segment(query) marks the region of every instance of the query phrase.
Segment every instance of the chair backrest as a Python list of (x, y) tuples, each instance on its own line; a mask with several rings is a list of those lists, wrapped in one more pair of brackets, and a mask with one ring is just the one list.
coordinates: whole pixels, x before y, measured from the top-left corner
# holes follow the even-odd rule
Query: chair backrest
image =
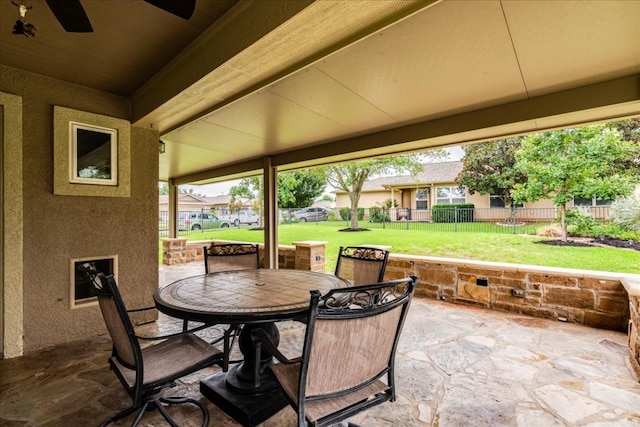
[(316, 291), (312, 292), (310, 310), (301, 363), (298, 396), (302, 413), (306, 402), (344, 395), (366, 387), (385, 375), (389, 389), (389, 400), (395, 400), (394, 368), (396, 348), (414, 290), (416, 278), (412, 276), (404, 279), (369, 285), (335, 289), (322, 296)]
[(335, 271), (335, 275), (348, 280), (355, 286), (381, 282), (383, 281), (389, 252), (383, 249), (371, 247), (351, 247), (340, 247), (338, 258)]
[(83, 264), (80, 269), (88, 276), (91, 286), (91, 293), (97, 297), (103, 318), (113, 343), (113, 356), (122, 364), (130, 369), (137, 370), (142, 369), (142, 352), (132, 323), (130, 319), (113, 275), (104, 276), (106, 275), (96, 271), (95, 267), (90, 264)]
[(259, 252), (258, 245), (252, 244), (215, 244), (208, 247), (203, 247), (205, 267), (205, 272), (208, 274), (213, 272), (259, 268)]

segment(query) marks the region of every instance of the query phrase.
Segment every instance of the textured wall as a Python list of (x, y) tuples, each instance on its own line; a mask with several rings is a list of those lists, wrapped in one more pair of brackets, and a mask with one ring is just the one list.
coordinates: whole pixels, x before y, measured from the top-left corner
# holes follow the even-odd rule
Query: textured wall
[(0, 90), (22, 96), (23, 118), (24, 272), (24, 349), (25, 353), (84, 337), (106, 333), (99, 309), (95, 306), (70, 310), (70, 258), (76, 258), (118, 254), (119, 284), (127, 305), (133, 307), (151, 304), (151, 295), (158, 283), (157, 264), (157, 207), (158, 135), (156, 131), (131, 127), (131, 197), (106, 197), (62, 196), (53, 194), (53, 107), (56, 105), (122, 119), (129, 119), (129, 105), (126, 99), (5, 67), (0, 67)]

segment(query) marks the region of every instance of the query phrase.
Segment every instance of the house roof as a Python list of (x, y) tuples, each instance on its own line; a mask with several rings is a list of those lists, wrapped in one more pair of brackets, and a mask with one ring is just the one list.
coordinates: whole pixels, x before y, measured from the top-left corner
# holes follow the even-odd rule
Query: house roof
[[(392, 187), (397, 188), (403, 188), (434, 184), (443, 184), (454, 183), (455, 179), (462, 169), (463, 163), (460, 161), (452, 161), (448, 162), (427, 163), (423, 165), (423, 171), (418, 173), (416, 176), (406, 175), (373, 178), (364, 183), (362, 192), (385, 191)], [(337, 191), (334, 193), (344, 193), (344, 191)]]
[[(204, 198), (199, 197), (195, 195), (186, 193), (179, 193), (178, 196), (178, 204), (202, 204), (207, 206), (211, 204), (209, 201)], [(159, 195), (159, 204), (168, 204), (168, 195)]]

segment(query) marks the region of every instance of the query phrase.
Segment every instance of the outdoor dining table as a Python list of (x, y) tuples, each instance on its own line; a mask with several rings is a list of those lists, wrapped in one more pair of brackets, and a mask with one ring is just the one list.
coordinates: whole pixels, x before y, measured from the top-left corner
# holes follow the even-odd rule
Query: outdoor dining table
[(348, 282), (336, 276), (304, 270), (276, 269), (251, 269), (245, 270), (227, 271), (195, 276), (179, 280), (157, 290), (154, 295), (154, 301), (159, 311), (176, 318), (215, 324), (244, 324), (239, 339), (239, 347), (244, 357), (243, 362), (232, 366), (228, 372), (219, 372), (200, 381), (200, 392), (243, 426), (256, 426), (289, 404), (274, 382), (263, 374), (265, 365), (272, 363), (272, 355), (263, 348), (260, 358), (260, 378), (257, 383), (254, 372), (255, 355), (250, 332), (257, 328), (263, 329), (276, 345), (279, 341), (279, 332), (275, 322), (300, 318), (305, 316), (309, 307), (310, 290), (318, 290), (323, 294), (334, 288), (349, 286)]

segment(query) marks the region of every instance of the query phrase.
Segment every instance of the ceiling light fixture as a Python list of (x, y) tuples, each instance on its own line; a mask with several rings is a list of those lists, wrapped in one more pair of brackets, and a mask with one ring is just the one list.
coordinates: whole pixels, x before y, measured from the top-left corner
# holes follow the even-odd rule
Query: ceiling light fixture
[(27, 11), (33, 8), (33, 6), (25, 6), (23, 0), (18, 4), (12, 0), (12, 4), (18, 7), (20, 16), (18, 20), (14, 23), (12, 34), (23, 35), (26, 37), (34, 37), (35, 35), (36, 27), (32, 24), (26, 22), (26, 15)]
[(165, 143), (161, 140), (159, 140), (159, 152), (160, 154), (164, 154), (166, 150), (166, 148)]

